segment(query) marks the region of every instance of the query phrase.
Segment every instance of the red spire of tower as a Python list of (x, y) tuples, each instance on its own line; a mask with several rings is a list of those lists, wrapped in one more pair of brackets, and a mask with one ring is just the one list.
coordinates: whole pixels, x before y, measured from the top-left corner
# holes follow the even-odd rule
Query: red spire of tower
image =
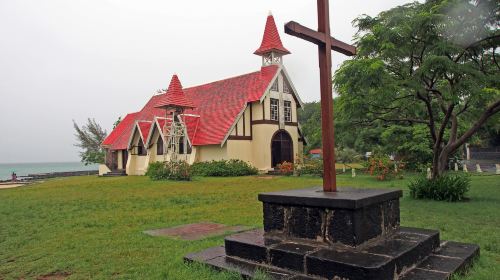
[(167, 91), (161, 98), (155, 107), (163, 107), (167, 108), (170, 107), (191, 108), (195, 107), (191, 100), (185, 95), (180, 81), (177, 75), (174, 74), (172, 78)]
[(283, 54), (291, 54), (283, 45), (280, 38), (274, 19), (273, 15), (270, 13), (267, 18), (265, 29), (261, 45), (254, 53), (254, 54), (258, 55), (262, 55), (269, 52), (274, 51)]

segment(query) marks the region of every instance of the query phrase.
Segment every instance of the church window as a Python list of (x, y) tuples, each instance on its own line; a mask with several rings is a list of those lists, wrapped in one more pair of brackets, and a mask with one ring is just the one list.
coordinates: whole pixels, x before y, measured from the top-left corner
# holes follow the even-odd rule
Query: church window
[(272, 63), (273, 59), (271, 54), (267, 54), (269, 55), (263, 56), (264, 61), (264, 65), (270, 65)]
[(184, 137), (180, 137), (179, 140), (179, 146), (178, 154), (191, 154), (192, 150), (191, 146), (190, 146), (188, 141), (187, 138)]
[(279, 119), (279, 101), (280, 100), (271, 98), (270, 101), (270, 116), (271, 120), (278, 121)]
[(283, 87), (283, 92), (286, 93), (290, 93), (290, 88), (287, 82), (285, 81), (284, 80)]
[(137, 148), (137, 154), (141, 156), (147, 155), (147, 151), (144, 146), (144, 144), (142, 140), (143, 139), (139, 139), (138, 145)]
[(278, 89), (278, 79), (276, 79), (271, 88), (272, 91), (276, 91), (277, 93)]
[(292, 116), (291, 105), (291, 101), (284, 101), (284, 110), (285, 122), (292, 122)]
[(157, 155), (163, 155), (164, 151), (164, 145), (163, 141), (162, 136), (159, 136), (157, 142)]
[(180, 137), (179, 140), (179, 149), (178, 153), (180, 154), (184, 154), (185, 152), (184, 153), (185, 148), (184, 150), (185, 144), (184, 137)]

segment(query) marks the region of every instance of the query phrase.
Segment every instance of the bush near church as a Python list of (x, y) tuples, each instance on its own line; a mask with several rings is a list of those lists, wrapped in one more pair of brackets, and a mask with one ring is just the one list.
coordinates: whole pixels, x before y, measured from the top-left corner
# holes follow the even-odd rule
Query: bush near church
[(414, 180), (410, 181), (408, 186), (410, 191), (410, 197), (417, 199), (430, 199), (440, 201), (448, 201), (450, 202), (461, 201), (465, 199), (465, 194), (470, 190), (470, 178), (468, 175), (446, 173), (434, 179), (429, 179), (424, 175), (421, 176)]
[(229, 160), (224, 160), (204, 162), (198, 162), (194, 163), (191, 167), (192, 174), (196, 176), (205, 176), (222, 177), (239, 176), (243, 176), (254, 175), (258, 173), (258, 170), (245, 161), (234, 159)]
[(149, 164), (146, 174), (148, 176), (153, 180), (165, 180), (186, 181), (191, 181), (191, 168), (189, 164), (183, 161), (179, 161), (177, 162), (156, 162)]
[(294, 164), (286, 161), (282, 163), (277, 165), (277, 168), (280, 174), (283, 175), (288, 176), (293, 175), (294, 171)]

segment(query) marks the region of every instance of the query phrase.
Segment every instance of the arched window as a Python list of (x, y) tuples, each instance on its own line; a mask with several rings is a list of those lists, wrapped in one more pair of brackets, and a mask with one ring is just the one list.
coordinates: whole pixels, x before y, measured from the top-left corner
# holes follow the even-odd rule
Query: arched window
[(137, 148), (137, 154), (141, 156), (147, 155), (147, 151), (144, 146), (144, 144), (141, 137), (140, 139), (139, 137), (139, 140)]
[(184, 150), (185, 145), (183, 144), (185, 144), (184, 141), (184, 137), (180, 137), (179, 140), (179, 149), (178, 153), (180, 154), (184, 154), (185, 153)]
[(157, 139), (157, 155), (163, 155), (164, 153), (164, 143), (161, 135), (159, 135), (159, 137)]

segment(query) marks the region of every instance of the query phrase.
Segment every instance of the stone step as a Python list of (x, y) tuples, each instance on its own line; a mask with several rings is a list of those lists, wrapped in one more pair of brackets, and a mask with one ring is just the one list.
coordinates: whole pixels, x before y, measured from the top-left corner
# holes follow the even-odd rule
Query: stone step
[(112, 177), (123, 176), (127, 176), (126, 172), (124, 171), (113, 171), (103, 174), (104, 177)]
[[(342, 278), (336, 275), (338, 278), (326, 278), (316, 275), (309, 275), (290, 269), (286, 269), (264, 263), (245, 260), (237, 257), (227, 255), (227, 249), (222, 246), (210, 248), (204, 251), (187, 255), (184, 259), (189, 262), (199, 262), (204, 263), (218, 270), (227, 270), (239, 273), (246, 278), (252, 278), (258, 270), (266, 273), (270, 279), (303, 280), (347, 279), (381, 279), (394, 280), (394, 273), (385, 272), (388, 275), (381, 275), (374, 277), (365, 271), (360, 274), (356, 274), (349, 271), (349, 278)], [(451, 279), (453, 274), (466, 272), (475, 258), (479, 257), (479, 248), (477, 245), (454, 242), (443, 242), (439, 248), (432, 253), (414, 268), (396, 278), (400, 280), (440, 280)], [(291, 247), (275, 246), (286, 251), (308, 249), (307, 247), (297, 247), (298, 249)], [(382, 258), (373, 258), (369, 261), (378, 261)], [(369, 263), (365, 259), (364, 262)]]
[(398, 275), (403, 273), (423, 260), (439, 246), (439, 231), (409, 228), (401, 228), (391, 239), (378, 241), (358, 248), (339, 246), (332, 246), (319, 242), (314, 244), (310, 242), (304, 243), (285, 241), (269, 238), (265, 238), (262, 230), (255, 230), (228, 236), (225, 240), (225, 253), (229, 258), (238, 259), (292, 271), (317, 277), (332, 278), (336, 276), (348, 278), (352, 280), (359, 279), (388, 279), (393, 276), (395, 271)]
[(411, 270), (403, 276), (402, 275), (401, 280), (441, 280), (450, 279), (454, 273), (464, 273), (472, 264), (475, 258), (479, 257), (479, 246), (475, 245), (449, 241), (444, 241), (440, 248), (430, 255), (414, 269)]

